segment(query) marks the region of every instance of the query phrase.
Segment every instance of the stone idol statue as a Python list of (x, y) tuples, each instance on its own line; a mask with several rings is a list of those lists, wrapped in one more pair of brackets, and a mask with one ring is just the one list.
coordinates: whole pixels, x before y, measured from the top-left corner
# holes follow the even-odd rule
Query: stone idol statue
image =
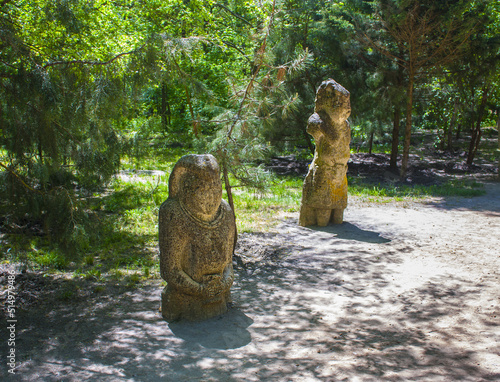
[(230, 291), (234, 277), (232, 260), (236, 231), (234, 214), (226, 201), (222, 200), (222, 187), (218, 164), (213, 155), (186, 155), (180, 158), (174, 167), (169, 179), (169, 197), (161, 206), (159, 212), (159, 231), (160, 265), (161, 276), (168, 283), (162, 293), (162, 315), (168, 321), (187, 320), (194, 321), (207, 319), (225, 313), (231, 300)]
[(347, 163), (350, 156), (350, 127), (347, 119), (351, 113), (350, 102), (350, 93), (332, 78), (321, 83), (316, 93), (315, 110), (308, 120), (307, 131), (314, 138), (316, 146), (314, 158), (304, 182), (302, 200), (299, 221), (299, 225), (304, 226), (318, 225), (325, 226), (330, 222), (337, 224), (343, 223), (343, 212), (347, 205)]

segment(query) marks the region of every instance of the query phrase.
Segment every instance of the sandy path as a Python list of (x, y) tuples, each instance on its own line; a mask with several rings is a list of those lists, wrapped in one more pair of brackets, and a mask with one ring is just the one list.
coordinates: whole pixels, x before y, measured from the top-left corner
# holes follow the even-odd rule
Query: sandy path
[[(160, 290), (157, 282), (126, 293), (96, 297), (83, 302), (58, 306), (49, 311), (35, 310), (19, 318), (18, 351), (22, 364), (17, 371), (15, 380), (72, 381), (440, 381), (500, 381), (500, 184), (488, 184), (486, 196), (469, 199), (437, 200), (428, 204), (414, 203), (368, 204), (353, 199), (345, 215), (346, 224), (319, 229), (300, 228), (292, 219), (283, 221), (276, 233), (242, 235), (240, 252), (247, 259), (249, 254), (262, 257), (260, 264), (250, 262), (237, 270), (237, 279), (233, 288), (234, 307), (227, 315), (199, 324), (167, 324), (158, 313)], [(3, 363), (0, 372), (7, 373)]]

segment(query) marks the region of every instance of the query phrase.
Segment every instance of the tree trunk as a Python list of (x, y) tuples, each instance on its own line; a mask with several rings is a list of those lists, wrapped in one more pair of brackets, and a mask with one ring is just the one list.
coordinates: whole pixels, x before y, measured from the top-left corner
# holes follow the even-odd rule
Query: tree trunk
[(38, 151), (39, 161), (42, 166), (43, 164), (43, 151), (42, 146), (41, 135), (39, 135), (38, 140)]
[(451, 152), (453, 149), (452, 145), (453, 131), (456, 122), (458, 109), (458, 100), (455, 100), (453, 114), (448, 128), (447, 137), (447, 150)]
[(161, 122), (164, 132), (167, 132), (167, 129), (170, 123), (170, 107), (169, 105), (167, 95), (168, 97), (168, 90), (167, 85), (164, 81), (162, 84), (161, 91), (161, 103), (160, 108)]
[(369, 144), (369, 155), (373, 154), (372, 153), (373, 142), (374, 134), (374, 130), (372, 129), (370, 133)]
[(411, 139), (412, 117), (413, 96), (415, 75), (411, 68), (409, 71), (409, 80), (407, 92), (407, 99), (406, 118), (405, 131), (403, 152), (401, 169), (400, 176), (403, 181), (406, 177), (408, 166), (409, 158), (409, 154)]
[(439, 146), (439, 150), (443, 151), (445, 148), (445, 142), (448, 132), (449, 128), (449, 124), (446, 128), (446, 126), (443, 127), (443, 131), (441, 136), (439, 133), (438, 131)]
[(498, 109), (497, 112), (498, 117), (496, 127), (497, 127), (498, 145), (497, 158), (498, 156), (498, 176), (500, 180), (500, 109)]
[(400, 116), (401, 112), (398, 106), (395, 106), (394, 112), (394, 116), (392, 136), (392, 142), (390, 162), (390, 169), (397, 170), (397, 161), (399, 141), (400, 120)]
[(466, 163), (468, 165), (472, 165), (473, 161), (478, 149), (482, 133), (481, 128), (481, 124), (488, 96), (490, 85), (483, 87), (483, 92), (480, 105), (478, 109), (478, 113), (475, 127), (473, 129)]
[(193, 130), (195, 137), (198, 137), (199, 133), (198, 128), (199, 123), (197, 122), (195, 118), (194, 111), (190, 94), (189, 90), (187, 85), (185, 85), (185, 89), (186, 97), (190, 113), (192, 121), (193, 126)]

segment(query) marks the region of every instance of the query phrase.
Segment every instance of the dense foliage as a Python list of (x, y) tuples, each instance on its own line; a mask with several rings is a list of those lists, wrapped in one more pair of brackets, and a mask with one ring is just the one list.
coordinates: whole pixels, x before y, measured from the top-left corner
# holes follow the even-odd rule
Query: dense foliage
[(360, 0), (337, 1), (253, 0), (158, 0), (140, 1), (118, 0), (1, 0), (0, 5), (0, 222), (6, 231), (27, 230), (43, 235), (77, 253), (98, 235), (98, 219), (92, 214), (91, 201), (95, 192), (101, 192), (123, 164), (133, 167), (134, 162), (149, 156), (151, 149), (167, 152), (181, 146), (185, 152), (208, 151), (219, 157), (230, 199), (233, 183), (262, 187), (268, 179), (255, 162), (277, 154), (310, 155), (315, 148), (304, 127), (313, 108), (316, 87), (326, 78), (332, 77), (351, 91), (353, 144), (359, 147), (368, 144), (371, 153), (374, 140), (391, 144), (391, 166), (396, 169), (398, 156), (402, 145), (402, 178), (408, 169), (412, 132), (421, 128), (435, 133), (437, 149), (454, 150), (454, 137), (461, 133), (470, 134), (467, 163), (472, 165), (485, 126), (496, 125), (500, 112), (500, 4), (492, 1)]

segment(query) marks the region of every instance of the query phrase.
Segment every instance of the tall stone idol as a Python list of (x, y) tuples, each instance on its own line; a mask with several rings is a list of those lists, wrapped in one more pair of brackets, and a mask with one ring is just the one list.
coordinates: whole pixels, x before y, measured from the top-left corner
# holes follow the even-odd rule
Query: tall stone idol
[(347, 163), (350, 156), (350, 127), (347, 119), (351, 113), (350, 102), (350, 93), (333, 79), (330, 79), (321, 83), (316, 93), (315, 110), (308, 120), (307, 131), (314, 138), (316, 146), (314, 158), (304, 182), (302, 200), (299, 221), (299, 225), (304, 226), (316, 225), (325, 227), (330, 222), (337, 224), (343, 223), (343, 212), (347, 205)]
[(236, 228), (233, 211), (226, 201), (222, 200), (222, 187), (217, 160), (211, 155), (186, 155), (179, 159), (174, 167), (169, 179), (169, 197), (161, 206), (159, 212), (159, 231), (160, 265), (161, 276), (168, 283), (162, 293), (162, 315), (167, 321), (188, 320), (193, 321), (206, 319), (225, 313), (231, 300), (230, 291), (234, 278), (232, 263), (232, 256), (235, 243)]

